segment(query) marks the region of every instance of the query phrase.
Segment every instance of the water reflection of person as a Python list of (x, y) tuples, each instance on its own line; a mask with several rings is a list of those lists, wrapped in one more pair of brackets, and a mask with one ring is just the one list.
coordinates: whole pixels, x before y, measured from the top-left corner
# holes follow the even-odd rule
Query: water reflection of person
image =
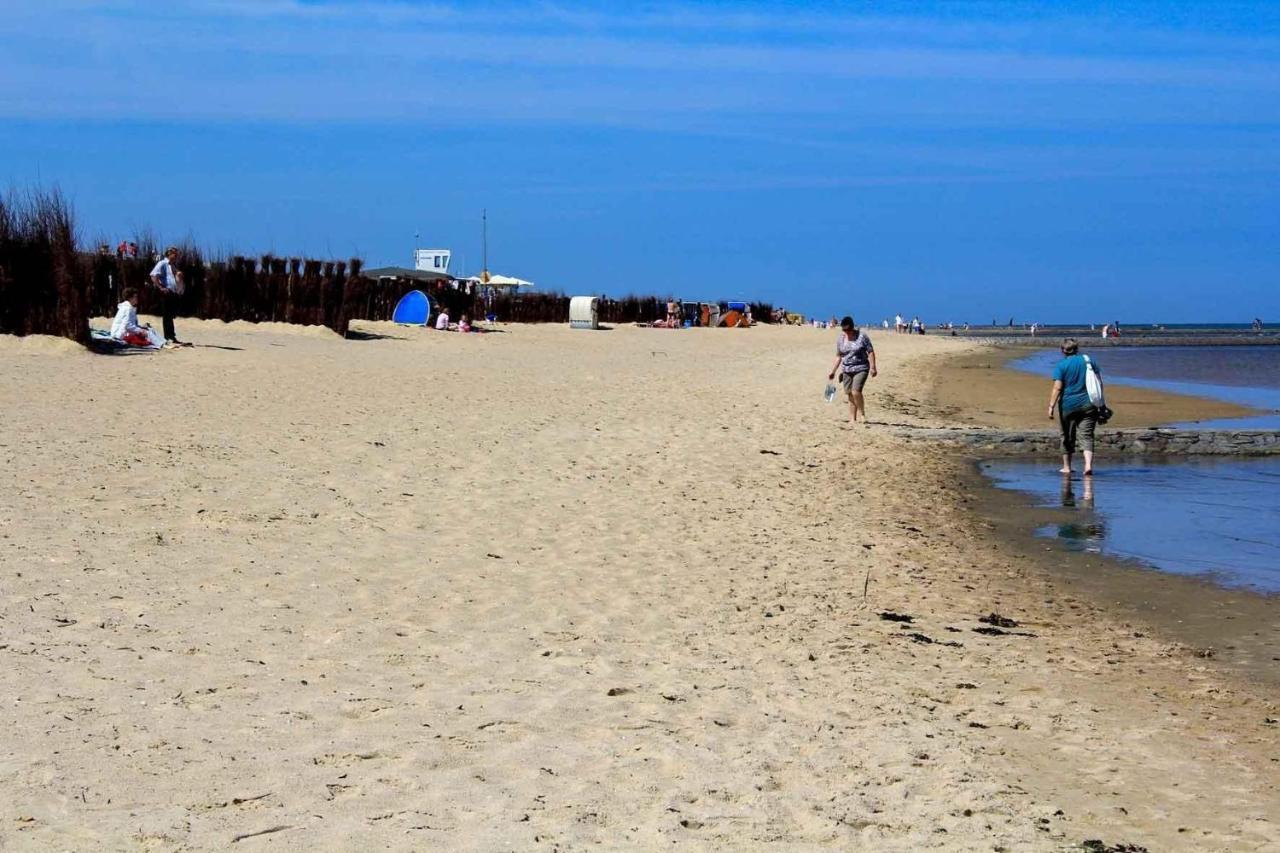
[[(1073, 481), (1070, 475), (1063, 475), (1061, 482), (1061, 505), (1065, 508), (1075, 508), (1077, 504)], [(1094, 483), (1092, 478), (1085, 478), (1083, 482), (1083, 489), (1078, 506), (1091, 511), (1094, 507)]]
[(1063, 540), (1069, 550), (1101, 553), (1107, 532), (1104, 520), (1094, 512), (1094, 485), (1091, 479), (1085, 479), (1079, 501), (1077, 501), (1073, 483), (1070, 477), (1064, 476), (1062, 480), (1061, 503), (1064, 508), (1073, 509), (1080, 513), (1074, 519), (1058, 525), (1058, 537)]

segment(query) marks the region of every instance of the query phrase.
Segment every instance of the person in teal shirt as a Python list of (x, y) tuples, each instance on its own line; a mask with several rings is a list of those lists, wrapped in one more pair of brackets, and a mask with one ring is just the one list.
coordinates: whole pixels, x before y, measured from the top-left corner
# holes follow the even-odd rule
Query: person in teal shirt
[[(1061, 350), (1064, 357), (1053, 369), (1053, 384), (1048, 413), (1051, 420), (1057, 417), (1061, 428), (1063, 463), (1060, 473), (1067, 475), (1072, 474), (1072, 457), (1078, 446), (1084, 453), (1084, 476), (1092, 476), (1095, 444), (1095, 433), (1099, 412), (1090, 399), (1086, 384), (1087, 369), (1085, 357), (1078, 352), (1078, 343), (1073, 337), (1064, 340)], [(1101, 376), (1097, 363), (1092, 362), (1094, 370)]]

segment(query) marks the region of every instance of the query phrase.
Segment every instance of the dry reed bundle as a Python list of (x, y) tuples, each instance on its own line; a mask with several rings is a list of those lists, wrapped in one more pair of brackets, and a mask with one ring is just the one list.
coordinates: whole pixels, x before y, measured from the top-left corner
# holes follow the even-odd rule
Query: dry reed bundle
[(50, 190), (13, 191), (0, 198), (0, 332), (19, 335), (42, 334), (61, 336), (83, 343), (88, 342), (88, 270), (77, 255), (72, 210), (57, 188)]

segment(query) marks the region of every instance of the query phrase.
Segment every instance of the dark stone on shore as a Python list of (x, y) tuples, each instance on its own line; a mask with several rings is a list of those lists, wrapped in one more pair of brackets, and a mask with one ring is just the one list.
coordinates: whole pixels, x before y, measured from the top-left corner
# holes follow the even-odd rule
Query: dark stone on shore
[(914, 621), (914, 617), (909, 615), (896, 613), (894, 612), (886, 611), (878, 613), (880, 620), (904, 623), (910, 623)]
[[(1099, 431), (1096, 439), (1098, 452), (1102, 454), (1142, 454), (1247, 456), (1280, 454), (1280, 430), (1210, 430), (1149, 428)], [(898, 433), (909, 438), (930, 440), (970, 446), (984, 453), (1051, 454), (1060, 452), (1060, 437), (1057, 431), (1011, 431), (991, 429), (962, 430), (925, 428), (903, 428)]]

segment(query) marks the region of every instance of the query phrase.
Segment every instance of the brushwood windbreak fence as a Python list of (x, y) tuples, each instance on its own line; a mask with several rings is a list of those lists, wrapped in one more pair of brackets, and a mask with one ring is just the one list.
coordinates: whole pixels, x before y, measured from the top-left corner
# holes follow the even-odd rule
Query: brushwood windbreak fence
[[(491, 313), (501, 322), (533, 323), (568, 323), (570, 297), (559, 293), (502, 293), (493, 297), (454, 289), (448, 285), (438, 285), (427, 291), (438, 307), (443, 307), (454, 319), (464, 313), (479, 319)], [(598, 306), (599, 321), (606, 324), (646, 323), (666, 319), (668, 301), (679, 301), (672, 296), (648, 297), (630, 295), (620, 299), (601, 297)], [(767, 322), (773, 313), (773, 305), (766, 303), (750, 303), (753, 318)]]
[[(136, 240), (136, 257), (121, 256), (108, 250), (91, 253), (77, 250), (73, 211), (57, 189), (16, 191), (0, 196), (0, 333), (57, 335), (87, 344), (90, 316), (113, 316), (126, 286), (138, 289), (140, 313), (159, 314), (161, 293), (150, 281), (150, 273), (162, 247), (151, 237)], [(346, 336), (351, 320), (389, 320), (400, 297), (420, 284), (391, 279), (371, 279), (361, 276), (362, 262), (264, 256), (207, 259), (190, 241), (180, 248), (179, 269), (186, 285), (174, 308), (177, 316), (219, 320), (324, 325)], [(456, 318), (465, 313), (477, 319), (492, 313), (501, 322), (534, 323), (568, 323), (570, 297), (556, 293), (486, 293), (481, 289), (439, 283), (428, 290), (434, 302)], [(665, 319), (668, 298), (629, 296), (621, 299), (600, 298), (599, 317), (603, 323), (624, 324)], [(751, 303), (754, 318), (764, 322), (772, 315), (772, 305)]]
[[(267, 255), (257, 259), (240, 256), (206, 262), (197, 248), (180, 246), (180, 260), (176, 266), (184, 275), (185, 288), (175, 305), (177, 315), (226, 321), (273, 322), (326, 326), (345, 335), (351, 320), (381, 318), (381, 313), (369, 314), (370, 309), (398, 299), (401, 288), (360, 277), (361, 260), (328, 261)], [(153, 265), (151, 247), (140, 247), (138, 259), (99, 254), (90, 259), (90, 299), (93, 313), (106, 316), (113, 314), (124, 286), (135, 286), (139, 291), (139, 310), (143, 313), (159, 313), (160, 292), (149, 283)]]
[(73, 212), (60, 193), (55, 190), (47, 192), (31, 191), (0, 196), (0, 333), (19, 335), (44, 334), (66, 337), (81, 343), (88, 342), (88, 298), (75, 245)]

